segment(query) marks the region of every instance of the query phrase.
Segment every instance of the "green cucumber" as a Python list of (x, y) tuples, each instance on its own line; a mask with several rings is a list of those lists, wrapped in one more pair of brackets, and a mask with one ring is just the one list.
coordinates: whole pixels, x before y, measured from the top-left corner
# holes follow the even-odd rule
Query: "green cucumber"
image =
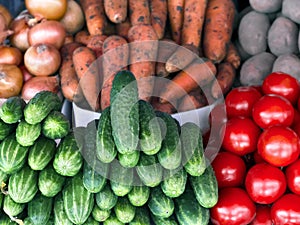
[(174, 217), (174, 213), (172, 216), (167, 218), (163, 218), (156, 216), (151, 213), (151, 217), (155, 225), (178, 225), (178, 223)]
[(61, 191), (60, 193), (57, 194), (54, 199), (53, 213), (54, 217), (54, 224), (57, 225), (73, 225), (73, 224), (68, 218), (66, 214), (64, 209), (64, 205)]
[(12, 174), (9, 178), (8, 185), (8, 192), (11, 198), (17, 203), (27, 203), (31, 201), (34, 197), (38, 191), (38, 187), (37, 183), (38, 179), (38, 173), (30, 168), (29, 166), (25, 165), (24, 164), (23, 168), (16, 173)]
[(183, 149), (183, 155), (184, 155), (182, 164), (189, 175), (194, 176), (199, 176), (204, 173), (204, 172), (206, 168), (206, 160), (204, 154), (202, 136), (200, 128), (195, 124), (190, 122), (186, 122), (188, 123), (183, 124), (181, 128), (181, 138)]
[(0, 141), (4, 140), (5, 138), (15, 130), (16, 126), (16, 124), (10, 124), (6, 123), (2, 120), (0, 118)]
[(138, 163), (140, 155), (140, 151), (138, 150), (135, 151), (131, 153), (128, 153), (124, 154), (118, 153), (118, 159), (120, 164), (124, 167), (131, 168), (135, 167)]
[(0, 119), (4, 122), (8, 124), (11, 124), (19, 122), (23, 117), (23, 111), (26, 104), (24, 100), (19, 96), (15, 96), (8, 98), (2, 105), (0, 108)]
[(120, 221), (124, 223), (129, 223), (134, 219), (136, 207), (131, 204), (126, 196), (124, 197), (119, 197), (117, 203), (114, 208), (114, 211), (116, 216), (119, 220)]
[(181, 146), (180, 135), (177, 123), (175, 119), (170, 115), (168, 113), (157, 111), (156, 114), (160, 119), (161, 117), (160, 123), (161, 129), (163, 134), (165, 134), (164, 137), (160, 151), (157, 154), (159, 163), (166, 169), (170, 169), (170, 170), (178, 168), (181, 164), (182, 157)]
[(131, 204), (137, 207), (139, 207), (145, 205), (149, 198), (150, 194), (150, 188), (148, 186), (142, 185), (140, 186), (133, 186), (132, 190), (128, 193), (128, 198)]
[(58, 111), (51, 111), (44, 120), (42, 124), (42, 132), (45, 137), (52, 139), (60, 139), (66, 136), (70, 131), (70, 123), (67, 117), (62, 112)]
[(111, 189), (110, 185), (111, 184), (107, 183), (106, 184), (101, 191), (95, 194), (95, 198), (97, 206), (102, 210), (110, 210), (116, 205), (118, 198), (119, 197), (115, 195)]
[(163, 218), (167, 218), (171, 216), (173, 214), (174, 210), (174, 203), (173, 199), (169, 197), (164, 194), (159, 186), (154, 188), (151, 191), (150, 197), (148, 202), (148, 206), (150, 210), (153, 215), (158, 216)]
[(41, 123), (47, 116), (52, 110), (60, 111), (62, 107), (62, 103), (57, 94), (54, 93), (49, 91), (40, 91), (32, 98), (30, 100), (25, 107), (23, 112), (24, 114), (25, 121), (30, 124), (34, 124)]
[(187, 188), (183, 194), (174, 200), (175, 202), (175, 214), (178, 221), (180, 225), (206, 225), (209, 223), (210, 215), (209, 209), (201, 206), (196, 199), (193, 191), (189, 188)]
[(8, 181), (9, 175), (8, 174), (4, 172), (0, 169), (0, 183), (6, 183), (7, 179)]
[(5, 195), (4, 197), (3, 204), (2, 208), (5, 213), (11, 217), (15, 217), (22, 213), (25, 208), (26, 204), (20, 203), (16, 203), (9, 195)]
[(134, 181), (134, 172), (133, 168), (127, 168), (122, 166), (119, 162), (115, 160), (111, 164), (110, 182), (111, 188), (114, 194), (121, 197), (127, 195), (132, 189)]
[(96, 152), (97, 158), (101, 161), (105, 163), (109, 163), (113, 161), (117, 155), (117, 151), (112, 134), (111, 120), (110, 115), (110, 106), (109, 106), (102, 111), (100, 116), (97, 128), (96, 145)]
[(28, 161), (28, 165), (34, 170), (43, 170), (49, 163), (53, 158), (56, 152), (56, 143), (55, 141), (42, 136), (40, 136), (35, 142), (32, 146), (29, 147)]
[(0, 221), (0, 225), (17, 225), (17, 223), (11, 220), (10, 217), (4, 214), (2, 216), (1, 214)]
[(191, 186), (198, 201), (200, 205), (206, 208), (211, 208), (217, 204), (218, 198), (218, 185), (216, 177), (213, 169), (211, 165), (209, 164), (203, 174), (199, 176), (190, 176), (189, 178)]
[(111, 101), (111, 107), (110, 112), (111, 118), (112, 134), (118, 151), (123, 154), (132, 152), (136, 150), (138, 145), (139, 139), (139, 118), (138, 95), (138, 91), (137, 82), (133, 74), (129, 71), (124, 70), (117, 73), (114, 78), (110, 95)]
[(135, 214), (134, 218), (133, 219), (129, 224), (130, 225), (151, 225), (150, 216), (148, 208), (144, 207), (136, 207)]
[(112, 212), (109, 218), (106, 219), (103, 223), (103, 225), (125, 225), (125, 223), (121, 222), (116, 216), (113, 212)]
[(111, 210), (104, 210), (100, 209), (95, 203), (93, 210), (92, 211), (92, 215), (95, 220), (99, 222), (103, 222), (104, 221), (110, 216), (111, 212)]
[(12, 174), (16, 172), (22, 168), (25, 163), (26, 162), (29, 148), (21, 145), (17, 142), (14, 132), (7, 137), (0, 143), (0, 167), (1, 171), (7, 174)]
[(99, 222), (95, 220), (91, 215), (85, 222), (84, 225), (99, 225)]
[(41, 134), (41, 125), (40, 123), (34, 124), (30, 124), (28, 123), (24, 120), (23, 120), (17, 125), (16, 132), (16, 139), (20, 145), (25, 146), (32, 146)]
[(183, 167), (178, 168), (180, 169), (172, 170), (165, 170), (164, 173), (164, 179), (161, 184), (161, 188), (165, 195), (172, 198), (179, 197), (184, 191), (186, 186), (187, 180), (187, 174)]
[(140, 147), (143, 152), (148, 155), (153, 155), (159, 152), (160, 149), (162, 145), (162, 137), (160, 125), (157, 117), (156, 116), (155, 112), (151, 104), (143, 100), (139, 100), (139, 113), (140, 135)]

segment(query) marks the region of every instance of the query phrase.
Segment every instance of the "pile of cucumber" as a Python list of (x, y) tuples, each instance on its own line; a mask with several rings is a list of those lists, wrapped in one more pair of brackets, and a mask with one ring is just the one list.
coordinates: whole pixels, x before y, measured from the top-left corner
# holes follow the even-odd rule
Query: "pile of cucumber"
[(0, 109), (0, 178), (1, 182), (0, 205), (0, 224), (25, 224), (44, 225), (93, 224), (116, 225), (120, 224), (141, 225), (155, 224), (160, 225), (178, 224), (183, 225), (204, 225), (210, 223), (209, 209), (218, 202), (218, 189), (217, 182), (213, 169), (206, 159), (203, 147), (201, 130), (195, 123), (179, 124), (177, 120), (166, 113), (155, 111), (150, 104), (138, 98), (137, 82), (131, 72), (126, 70), (116, 73), (111, 92), (111, 105), (104, 110), (98, 119), (93, 120), (85, 127), (71, 127), (68, 119), (61, 111), (62, 101), (54, 94), (45, 90), (39, 93), (26, 104), (20, 97), (9, 98)]

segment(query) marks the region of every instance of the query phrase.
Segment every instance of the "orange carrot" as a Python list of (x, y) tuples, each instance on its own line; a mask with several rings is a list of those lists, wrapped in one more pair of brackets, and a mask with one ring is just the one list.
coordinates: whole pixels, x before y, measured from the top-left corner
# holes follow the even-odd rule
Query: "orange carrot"
[(183, 70), (176, 74), (174, 78), (169, 82), (163, 90), (160, 95), (160, 101), (163, 103), (169, 101), (173, 99), (179, 99), (197, 87), (201, 87), (206, 85), (210, 83), (214, 79), (216, 72), (216, 68), (214, 64), (210, 60), (204, 59), (205, 60), (200, 59), (196, 59), (196, 60)]
[(235, 15), (235, 6), (232, 0), (210, 0), (208, 3), (206, 12), (205, 21), (203, 29), (203, 46), (204, 56), (210, 59), (215, 63), (221, 62), (226, 56), (228, 47), (232, 36), (234, 19)]
[(153, 91), (154, 81), (153, 77), (155, 74), (155, 62), (157, 57), (158, 41), (156, 33), (151, 25), (146, 25), (140, 24), (142, 25), (136, 25), (131, 27), (128, 33), (128, 37), (130, 44), (130, 60), (129, 62), (130, 66), (130, 70), (134, 75), (138, 83), (139, 91), (139, 98), (149, 102)]
[(230, 44), (229, 43), (227, 54), (225, 58), (225, 61), (231, 63), (235, 69), (238, 69), (241, 63), (241, 58), (239, 52), (238, 52), (236, 47), (235, 46), (231, 41)]
[(150, 4), (151, 20), (151, 24), (153, 27), (157, 35), (158, 39), (162, 39), (164, 36), (166, 23), (167, 17), (167, 0), (150, 0)]
[(103, 34), (103, 32), (107, 22), (106, 19), (103, 0), (80, 0), (80, 4), (83, 10), (85, 16), (86, 24), (88, 31), (90, 35)]
[(103, 44), (104, 40), (108, 37), (105, 35), (94, 35), (90, 37), (89, 41), (86, 46), (94, 51), (95, 54), (97, 58), (102, 55), (103, 52), (102, 51)]
[(110, 21), (111, 21), (114, 23), (120, 23), (124, 21), (126, 19), (127, 15), (127, 9), (128, 1), (126, 0), (104, 0), (104, 6), (105, 12)]
[(182, 112), (197, 109), (203, 107), (207, 105), (207, 100), (201, 89), (202, 88), (196, 88), (186, 95), (182, 97), (179, 101), (177, 109), (178, 112)]
[(130, 29), (131, 25), (129, 18), (128, 16), (125, 21), (120, 23), (116, 24), (116, 31), (117, 35), (121, 36), (127, 39), (128, 37), (128, 30)]
[(185, 0), (168, 0), (167, 2), (169, 19), (171, 27), (172, 37), (173, 40), (178, 44), (180, 44), (181, 40), (181, 31), (183, 23), (183, 12), (184, 4)]
[(150, 13), (150, 8), (148, 0), (128, 0), (129, 2), (129, 15), (130, 21), (133, 26), (136, 25), (142, 24), (149, 25), (151, 24)]
[(162, 39), (159, 43), (157, 59), (156, 66), (155, 72), (156, 70), (156, 76), (162, 77), (166, 77), (170, 74), (169, 73), (166, 69), (166, 63), (168, 59), (176, 50), (178, 46), (172, 39)]
[(88, 31), (84, 30), (82, 30), (80, 31), (75, 34), (74, 41), (80, 43), (84, 45), (87, 45), (91, 37), (91, 35), (89, 35)]

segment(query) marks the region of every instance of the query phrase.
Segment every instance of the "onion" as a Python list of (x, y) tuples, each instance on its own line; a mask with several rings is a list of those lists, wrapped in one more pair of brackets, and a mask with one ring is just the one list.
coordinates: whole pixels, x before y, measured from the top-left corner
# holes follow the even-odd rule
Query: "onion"
[(6, 20), (5, 22), (5, 18), (0, 12), (0, 45), (4, 43), (7, 37), (13, 33), (12, 31), (7, 29)]
[(23, 76), (21, 71), (18, 66), (14, 65), (4, 64), (0, 64), (0, 98), (8, 98), (10, 97), (19, 95), (21, 91), (23, 84)]
[(27, 69), (24, 64), (23, 64), (18, 67), (21, 69), (23, 76), (23, 81), (25, 82), (32, 78), (33, 76)]
[(8, 28), (12, 20), (12, 16), (8, 9), (4, 6), (0, 4), (0, 14), (3, 15), (4, 19), (5, 17), (5, 24)]
[(54, 46), (46, 44), (38, 44), (28, 48), (24, 55), (24, 64), (30, 73), (36, 76), (48, 76), (54, 74), (58, 69), (61, 63), (61, 57), (60, 53)]
[(29, 13), (35, 17), (42, 18), (50, 20), (60, 20), (64, 15), (67, 9), (67, 0), (25, 0), (25, 4), (26, 8), (29, 12)]
[(67, 10), (64, 16), (60, 21), (63, 25), (68, 33), (73, 34), (77, 33), (78, 31), (82, 29), (85, 23), (85, 19), (84, 14), (81, 7), (80, 6), (76, 1), (72, 0), (68, 0), (68, 5)]
[(18, 65), (22, 62), (23, 58), (23, 56), (21, 52), (18, 48), (7, 46), (0, 46), (0, 64), (11, 64)]
[(58, 49), (60, 49), (64, 43), (66, 35), (66, 33), (65, 29), (61, 23), (57, 21), (51, 20), (45, 20), (35, 25), (29, 30), (28, 35), (28, 41), (31, 46), (38, 44), (50, 44), (57, 48)]

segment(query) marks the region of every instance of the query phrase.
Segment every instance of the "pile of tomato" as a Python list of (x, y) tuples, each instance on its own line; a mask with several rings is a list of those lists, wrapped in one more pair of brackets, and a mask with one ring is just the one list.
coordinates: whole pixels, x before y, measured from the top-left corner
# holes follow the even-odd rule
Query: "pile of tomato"
[(221, 130), (223, 139), (221, 149), (212, 162), (218, 182), (219, 190), (219, 201), (211, 210), (211, 220), (214, 224), (231, 225), (240, 225), (247, 224), (256, 225), (261, 224), (265, 225), (272, 224), (278, 225), (295, 224), (300, 224), (300, 116), (300, 86), (298, 80), (288, 74), (278, 72), (274, 72), (268, 75), (261, 86), (243, 86), (232, 89), (225, 98), (224, 104), (227, 117)]

